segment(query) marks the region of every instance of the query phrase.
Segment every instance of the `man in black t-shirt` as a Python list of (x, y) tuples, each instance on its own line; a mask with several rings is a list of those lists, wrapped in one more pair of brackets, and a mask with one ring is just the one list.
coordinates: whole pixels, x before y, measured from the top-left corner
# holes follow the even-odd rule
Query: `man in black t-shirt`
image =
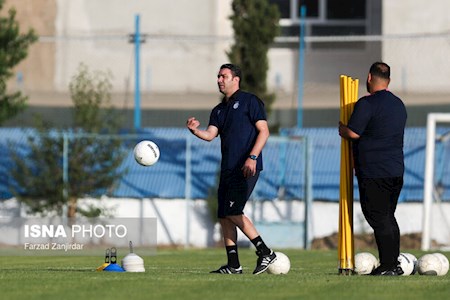
[(237, 227), (241, 230), (254, 245), (258, 256), (256, 267), (252, 274), (262, 274), (276, 259), (276, 254), (264, 242), (251, 221), (243, 212), (246, 203), (256, 184), (259, 174), (263, 167), (262, 162), (262, 150), (269, 136), (269, 132), (263, 103), (257, 96), (240, 90), (241, 69), (233, 64), (224, 64), (220, 68), (217, 78), (218, 89), (224, 96), (221, 102), (211, 112), (208, 127), (204, 130), (198, 129), (200, 122), (193, 117), (188, 119), (186, 125), (195, 136), (206, 141), (211, 141), (220, 135), (222, 157), (220, 179), (218, 190), (218, 217), (222, 228), (224, 243), (227, 253), (227, 264), (212, 272), (222, 274), (242, 274), (242, 269), (238, 258), (237, 239)]
[(370, 68), (367, 80), (367, 91), (371, 94), (358, 100), (347, 126), (339, 122), (339, 133), (341, 137), (352, 140), (353, 144), (353, 154), (355, 170), (358, 183), (362, 212), (369, 224), (373, 229), (379, 253), (380, 265), (370, 274), (375, 275), (400, 275), (404, 273), (399, 265), (398, 258), (400, 251), (400, 231), (394, 214), (403, 184), (404, 165), (403, 144), (404, 132), (407, 116), (406, 110), (402, 101), (387, 89), (390, 81), (390, 68), (386, 63), (376, 62)]

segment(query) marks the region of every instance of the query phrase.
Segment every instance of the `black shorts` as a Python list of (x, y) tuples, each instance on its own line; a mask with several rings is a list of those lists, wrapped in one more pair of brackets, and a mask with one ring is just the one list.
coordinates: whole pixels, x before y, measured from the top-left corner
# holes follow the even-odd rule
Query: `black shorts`
[(241, 170), (237, 169), (238, 170), (225, 170), (221, 172), (218, 193), (218, 210), (217, 214), (218, 218), (222, 218), (233, 215), (241, 215), (248, 200), (255, 186), (259, 176), (259, 171), (256, 172), (255, 176), (245, 178)]

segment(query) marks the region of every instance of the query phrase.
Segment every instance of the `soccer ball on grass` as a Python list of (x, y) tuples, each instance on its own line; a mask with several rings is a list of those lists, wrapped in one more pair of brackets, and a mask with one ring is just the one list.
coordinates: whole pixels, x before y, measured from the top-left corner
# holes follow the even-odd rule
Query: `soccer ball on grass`
[[(413, 254), (409, 253), (400, 253), (407, 257), (410, 261), (412, 261), (414, 266), (413, 269), (413, 270), (410, 275), (413, 275), (417, 273), (418, 265), (418, 259)], [(403, 267), (402, 268), (403, 270)]]
[(442, 269), (442, 265), (441, 261), (439, 257), (433, 254), (426, 254), (419, 258), (418, 263), (418, 273), (421, 275), (436, 275), (440, 274)]
[(153, 142), (148, 140), (146, 140), (139, 142), (134, 148), (134, 157), (135, 159), (140, 165), (145, 166), (150, 166), (155, 164), (159, 159), (160, 155), (160, 151), (158, 146)]
[(414, 259), (417, 261), (413, 255), (408, 253), (400, 253), (398, 260), (402, 269), (404, 273), (403, 272), (402, 276), (406, 276), (411, 275), (415, 273), (416, 265), (416, 261), (415, 263)]
[(441, 263), (441, 268), (440, 272), (437, 273), (438, 276), (442, 276), (446, 275), (449, 270), (449, 261), (445, 255), (441, 253), (434, 253), (433, 255), (437, 256)]
[(271, 264), (269, 266), (266, 273), (278, 275), (282, 274), (286, 274), (289, 272), (290, 268), (290, 260), (287, 255), (281, 252), (275, 252), (276, 256), (276, 260)]
[(377, 266), (378, 265), (378, 261), (376, 257), (371, 253), (367, 252), (360, 252), (355, 255), (355, 268), (354, 270), (357, 274), (362, 275), (367, 275), (371, 273)]

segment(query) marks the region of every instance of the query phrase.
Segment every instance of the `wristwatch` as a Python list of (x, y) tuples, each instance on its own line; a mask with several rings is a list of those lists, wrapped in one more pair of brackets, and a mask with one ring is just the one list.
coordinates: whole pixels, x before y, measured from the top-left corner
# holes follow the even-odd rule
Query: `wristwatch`
[(249, 155), (249, 158), (253, 160), (257, 160), (257, 156), (255, 155)]

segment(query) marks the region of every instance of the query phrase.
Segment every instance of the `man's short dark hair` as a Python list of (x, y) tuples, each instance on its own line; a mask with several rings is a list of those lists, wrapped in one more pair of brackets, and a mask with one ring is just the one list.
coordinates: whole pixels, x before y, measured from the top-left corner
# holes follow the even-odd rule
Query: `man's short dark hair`
[(386, 63), (380, 62), (374, 62), (370, 68), (369, 73), (373, 76), (389, 80), (390, 78), (390, 67)]
[(220, 69), (229, 69), (234, 77), (240, 77), (238, 78), (242, 79), (242, 73), (240, 67), (236, 65), (230, 63), (226, 63), (221, 66)]

